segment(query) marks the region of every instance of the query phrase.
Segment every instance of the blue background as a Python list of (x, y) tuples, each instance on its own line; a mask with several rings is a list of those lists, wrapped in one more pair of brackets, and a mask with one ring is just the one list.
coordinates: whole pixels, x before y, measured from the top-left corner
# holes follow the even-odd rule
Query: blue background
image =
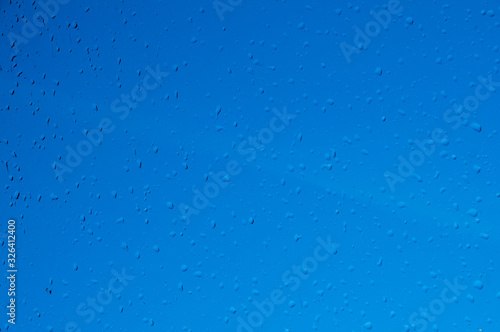
[[(348, 3), (273, 1), (157, 1), (138, 3), (128, 1), (70, 2), (1, 2), (1, 47), (0, 160), (3, 267), (7, 271), (7, 219), (17, 221), (17, 320), (11, 331), (499, 331), (500, 292), (498, 265), (500, 192), (498, 180), (500, 59), (499, 50), (500, 7), (492, 1), (401, 1), (384, 29), (365, 31), (377, 22), (371, 12), (389, 11), (390, 2), (369, 0)], [(314, 255), (318, 237), (336, 243), (336, 251), (293, 287), (282, 276)], [(229, 164), (238, 166), (238, 173), (224, 178), (216, 193), (203, 204), (194, 200), (216, 182), (208, 175), (226, 170)], [(281, 290), (287, 300), (265, 316), (252, 301), (264, 302), (274, 290)], [(463, 286), (451, 303), (443, 303), (441, 293), (455, 280)], [(110, 291), (109, 283), (123, 286), (95, 309), (85, 303)], [(0, 284), (3, 309), (1, 331), (7, 330), (7, 279)], [(142, 97), (130, 108), (119, 100), (141, 87)], [(260, 326), (245, 328), (240, 324), (251, 316), (263, 318)], [(116, 272), (126, 271), (129, 280), (116, 281)], [(348, 45), (353, 53), (346, 59), (340, 45)], [(282, 122), (275, 122), (276, 112), (290, 114)], [(488, 96), (473, 105), (478, 89)], [(162, 76), (158, 81), (146, 77), (158, 69)], [(436, 129), (446, 138), (429, 141)], [(489, 91), (484, 88), (481, 77), (492, 80)], [(92, 144), (86, 131), (100, 138)], [(419, 311), (434, 306), (429, 317)], [(156, 88), (144, 90), (144, 79)], [(360, 29), (366, 35), (354, 42)], [(71, 168), (67, 161), (77, 151)], [(424, 155), (418, 142), (429, 148)]]

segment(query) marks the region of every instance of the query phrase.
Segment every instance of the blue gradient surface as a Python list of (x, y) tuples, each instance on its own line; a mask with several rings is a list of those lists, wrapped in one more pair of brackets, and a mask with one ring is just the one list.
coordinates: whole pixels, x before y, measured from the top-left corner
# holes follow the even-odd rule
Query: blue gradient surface
[[(0, 331), (190, 331), (194, 332), (413, 331), (499, 332), (500, 278), (498, 268), (500, 187), (498, 182), (500, 101), (499, 4), (491, 1), (385, 1), (319, 2), (223, 0), (150, 2), (50, 0), (1, 2), (0, 117), (1, 257), (3, 271)], [(15, 324), (9, 321), (8, 222), (9, 218), (16, 221), (16, 257)]]

